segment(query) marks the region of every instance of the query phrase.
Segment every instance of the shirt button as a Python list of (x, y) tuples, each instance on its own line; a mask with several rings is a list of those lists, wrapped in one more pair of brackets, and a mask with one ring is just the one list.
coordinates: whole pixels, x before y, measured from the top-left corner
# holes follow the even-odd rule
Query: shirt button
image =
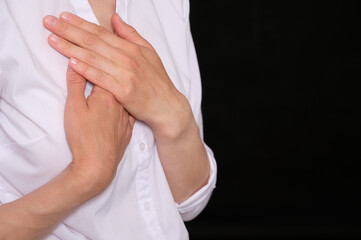
[(144, 206), (145, 210), (149, 211), (151, 207), (151, 206), (150, 202), (145, 202)]
[(139, 144), (139, 149), (142, 151), (144, 151), (146, 146), (145, 147), (145, 142), (144, 144), (143, 142)]

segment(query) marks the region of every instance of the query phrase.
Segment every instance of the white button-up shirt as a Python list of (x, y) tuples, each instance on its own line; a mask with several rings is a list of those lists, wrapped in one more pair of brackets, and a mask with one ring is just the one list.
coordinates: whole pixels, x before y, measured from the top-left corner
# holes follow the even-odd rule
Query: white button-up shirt
[[(42, 25), (43, 16), (50, 14), (57, 16), (64, 11), (72, 12), (89, 21), (98, 24), (97, 20), (87, 0), (0, 0), (0, 205), (15, 200), (47, 183), (66, 167), (72, 160), (72, 155), (66, 141), (63, 124), (64, 107), (67, 94), (66, 81), (67, 58), (58, 53), (48, 45), (47, 40), (49, 33)], [(59, 225), (47, 239), (87, 239), (143, 239), (167, 240), (174, 239), (189, 239), (183, 220), (190, 220), (199, 214), (206, 205), (215, 186), (216, 178), (216, 163), (211, 150), (206, 146), (211, 168), (209, 183), (180, 205), (174, 201), (158, 156), (155, 141), (151, 128), (140, 121), (136, 121), (130, 143), (118, 167), (116, 175), (111, 185), (100, 195), (82, 205)], [(189, 25), (189, 0), (116, 0), (116, 10), (123, 20), (135, 27), (142, 36), (152, 44), (161, 58), (166, 69), (176, 88), (188, 98), (199, 127), (202, 132), (201, 97), (201, 83), (197, 60)], [(90, 94), (93, 85), (88, 83), (85, 92), (86, 97)]]

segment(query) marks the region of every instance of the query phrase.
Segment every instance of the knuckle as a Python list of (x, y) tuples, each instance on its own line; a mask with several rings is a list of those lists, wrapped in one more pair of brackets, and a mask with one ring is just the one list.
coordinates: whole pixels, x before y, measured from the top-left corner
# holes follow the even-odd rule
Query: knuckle
[(145, 41), (146, 43), (146, 47), (154, 52), (156, 52), (156, 51), (152, 44), (147, 41)]
[(64, 34), (68, 32), (68, 24), (60, 21), (59, 20), (60, 24), (58, 24), (58, 27), (61, 34)]
[(116, 50), (115, 50), (111, 52), (110, 53), (107, 57), (112, 61), (115, 62), (121, 62), (124, 57), (123, 53)]
[(139, 65), (137, 59), (134, 57), (126, 57), (126, 64), (132, 69), (138, 69), (139, 67)]
[(69, 72), (68, 75), (68, 81), (71, 82), (77, 81), (77, 74), (74, 72)]
[(88, 74), (89, 68), (85, 63), (84, 66), (83, 65), (80, 71), (84, 76)]
[(97, 40), (98, 40), (97, 36), (91, 33), (85, 32), (83, 35), (83, 42), (87, 45), (91, 45), (89, 46), (96, 44)]
[(136, 29), (132, 26), (128, 25), (128, 32), (132, 34), (137, 33)]
[(96, 35), (99, 35), (97, 36), (105, 34), (107, 30), (103, 27), (101, 26), (96, 26), (94, 31)]
[(90, 64), (94, 63), (97, 57), (96, 53), (93, 51), (88, 51), (86, 57), (86, 62)]
[(136, 56), (141, 54), (141, 51), (140, 47), (134, 44), (134, 45), (129, 46), (129, 49), (133, 55), (134, 57), (134, 55)]
[(124, 73), (126, 82), (127, 82), (127, 85), (135, 84), (133, 83), (135, 82), (137, 78), (135, 73), (132, 71), (126, 71), (128, 72)]
[(81, 83), (83, 79), (82, 78), (80, 75), (75, 72), (70, 72), (68, 78), (68, 83), (71, 85)]
[(104, 80), (104, 76), (103, 72), (102, 72), (98, 70), (96, 73), (95, 78), (95, 79), (98, 83), (102, 83)]
[(127, 98), (131, 97), (134, 93), (135, 90), (134, 77), (131, 76), (127, 78), (129, 79), (124, 85), (123, 87), (122, 85), (122, 95), (126, 98)]
[(76, 24), (80, 27), (82, 27), (84, 25), (85, 21), (85, 20), (79, 17), (76, 17), (75, 20)]
[(62, 41), (62, 42), (61, 46), (63, 50), (69, 50), (71, 47), (71, 43), (67, 41)]

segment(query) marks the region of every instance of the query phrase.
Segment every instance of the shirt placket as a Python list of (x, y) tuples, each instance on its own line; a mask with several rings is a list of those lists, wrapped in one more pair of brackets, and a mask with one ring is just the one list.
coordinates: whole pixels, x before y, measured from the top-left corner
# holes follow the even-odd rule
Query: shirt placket
[(155, 144), (154, 137), (149, 127), (144, 124), (135, 125), (133, 132), (139, 133), (133, 147), (136, 148), (133, 150), (139, 152), (138, 162), (138, 166), (136, 178), (136, 183), (138, 203), (139, 208), (145, 222), (148, 231), (152, 237), (152, 239), (165, 239), (161, 229), (154, 206), (153, 198), (152, 200), (151, 196), (151, 192), (149, 178), (149, 166), (154, 155), (156, 150)]

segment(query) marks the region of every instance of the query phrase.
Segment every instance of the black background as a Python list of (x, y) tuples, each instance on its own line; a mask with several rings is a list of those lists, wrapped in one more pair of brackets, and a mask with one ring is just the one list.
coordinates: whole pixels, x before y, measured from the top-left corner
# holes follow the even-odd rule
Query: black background
[(201, 71), (203, 90), (203, 108), (205, 141), (213, 149), (218, 165), (218, 177), (217, 186), (207, 207), (195, 220), (186, 223), (191, 239), (293, 239), (314, 238), (323, 239), (353, 237), (361, 237), (361, 218), (360, 138), (359, 96), (360, 86), (360, 22), (358, 1), (271, 1), (191, 0), (191, 25)]

